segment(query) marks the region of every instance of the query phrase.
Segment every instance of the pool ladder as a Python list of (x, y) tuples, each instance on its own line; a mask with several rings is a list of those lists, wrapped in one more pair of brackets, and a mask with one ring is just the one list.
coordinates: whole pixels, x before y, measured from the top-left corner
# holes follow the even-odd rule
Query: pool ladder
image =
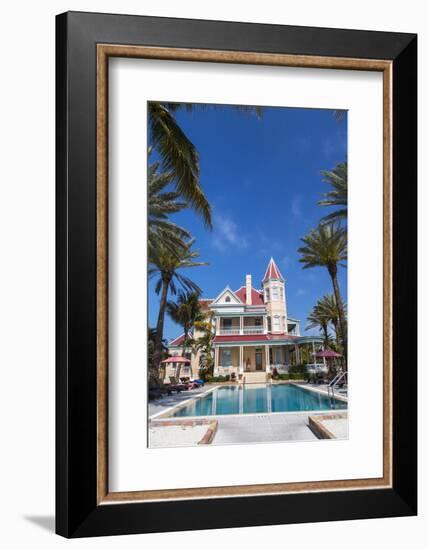
[(340, 383), (340, 386), (343, 380), (343, 384), (347, 384), (347, 371), (343, 372), (341, 372), (336, 375), (331, 381), (328, 385), (327, 390), (328, 388), (328, 395), (330, 399), (331, 406), (334, 408), (335, 390), (336, 387), (337, 389), (339, 386)]

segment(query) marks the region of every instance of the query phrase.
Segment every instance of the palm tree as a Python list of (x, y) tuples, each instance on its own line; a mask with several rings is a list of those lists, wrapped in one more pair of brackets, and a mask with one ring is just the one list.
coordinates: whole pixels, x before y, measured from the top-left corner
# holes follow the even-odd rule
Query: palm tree
[[(193, 144), (180, 127), (176, 120), (175, 113), (182, 109), (190, 111), (212, 108), (225, 108), (219, 105), (190, 104), (166, 102), (148, 102), (148, 116), (151, 144), (158, 152), (164, 170), (172, 173), (176, 190), (203, 219), (207, 227), (211, 228), (212, 224), (211, 213), (211, 208), (200, 185), (199, 177), (200, 173), (198, 152)], [(260, 118), (262, 111), (262, 107), (242, 106), (230, 106), (236, 110), (243, 113), (255, 114)]]
[(319, 328), (323, 334), (324, 340), (324, 346), (329, 347), (330, 337), (328, 330), (329, 319), (318, 309), (318, 302), (313, 308), (307, 318), (309, 323), (306, 328), (306, 330), (320, 327)]
[(338, 163), (334, 169), (330, 171), (322, 171), (321, 173), (324, 177), (323, 181), (331, 185), (332, 189), (326, 193), (324, 193), (324, 199), (318, 202), (319, 205), (326, 206), (331, 206), (342, 207), (339, 209), (322, 218), (321, 222), (324, 223), (328, 222), (346, 220), (347, 216), (347, 204), (348, 198), (347, 187), (347, 162)]
[(159, 161), (148, 166), (148, 251), (149, 261), (152, 261), (157, 253), (163, 247), (167, 249), (171, 254), (175, 254), (177, 249), (182, 243), (183, 239), (190, 239), (191, 236), (189, 232), (171, 221), (168, 217), (171, 214), (177, 213), (187, 206), (185, 202), (178, 202), (179, 194), (176, 192), (166, 191), (165, 188), (173, 181), (173, 173), (169, 172), (159, 173)]
[(181, 246), (177, 247), (176, 254), (172, 255), (165, 247), (161, 247), (152, 261), (149, 271), (149, 279), (157, 274), (159, 278), (156, 284), (155, 289), (156, 294), (161, 295), (160, 299), (158, 317), (156, 329), (155, 347), (153, 359), (154, 368), (158, 369), (162, 350), (162, 343), (165, 313), (167, 304), (168, 292), (175, 296), (178, 286), (188, 291), (192, 291), (200, 293), (200, 288), (192, 281), (187, 277), (181, 273), (182, 269), (206, 265), (206, 263), (194, 261), (199, 257), (199, 252), (192, 250), (194, 239), (187, 241), (183, 241)]
[(304, 245), (297, 250), (302, 256), (299, 261), (304, 264), (303, 268), (305, 269), (319, 266), (326, 267), (331, 278), (335, 299), (339, 314), (339, 323), (345, 359), (346, 361), (347, 353), (347, 337), (345, 316), (337, 277), (338, 265), (347, 259), (347, 238), (346, 231), (337, 224), (333, 223), (327, 224), (320, 224), (317, 228), (310, 231), (308, 235), (301, 239)]
[[(193, 339), (189, 338), (190, 332), (193, 328), (196, 322), (200, 322), (205, 318), (199, 301), (200, 293), (195, 291), (189, 292), (180, 291), (175, 301), (167, 301), (166, 311), (173, 321), (182, 326), (184, 334), (182, 355), (185, 356), (186, 348), (190, 346), (194, 343)], [(180, 371), (180, 365), (179, 363), (176, 376), (179, 377)]]
[(167, 104), (156, 102), (148, 102), (148, 116), (151, 145), (159, 154), (163, 170), (171, 175), (174, 182), (176, 192), (187, 201), (194, 210), (201, 215), (207, 227), (211, 228), (212, 224), (211, 213), (211, 208), (199, 182), (200, 173), (198, 152), (193, 144), (178, 125), (173, 113), (174, 109), (173, 104)]
[[(337, 307), (335, 298), (333, 294), (327, 294), (317, 301), (316, 307), (320, 314), (326, 317), (328, 320), (333, 325), (336, 337), (336, 341), (339, 342), (341, 339), (339, 324), (339, 311)], [(346, 305), (344, 302), (342, 305), (344, 313), (346, 319)]]
[[(156, 387), (159, 385), (159, 373), (158, 369), (154, 367), (154, 362), (153, 362), (155, 346), (156, 336), (156, 328), (148, 328), (148, 360), (149, 382), (149, 388)], [(166, 357), (167, 351), (167, 344), (166, 340), (162, 339), (161, 342), (161, 355)]]
[(215, 323), (213, 323), (214, 313), (211, 311), (206, 313), (202, 321), (196, 321), (194, 324), (194, 328), (199, 332), (201, 332), (201, 336), (195, 339), (194, 344), (195, 351), (201, 351), (200, 364), (200, 368), (203, 373), (202, 379), (207, 374), (213, 374), (214, 360), (214, 354), (213, 341), (215, 337)]

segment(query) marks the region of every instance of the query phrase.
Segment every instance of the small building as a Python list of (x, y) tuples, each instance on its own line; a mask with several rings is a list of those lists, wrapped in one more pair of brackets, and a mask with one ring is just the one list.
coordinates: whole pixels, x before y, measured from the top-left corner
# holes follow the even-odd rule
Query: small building
[[(300, 336), (300, 321), (288, 314), (285, 280), (273, 258), (270, 259), (259, 289), (253, 288), (252, 275), (246, 274), (245, 285), (234, 291), (228, 285), (213, 299), (201, 299), (201, 307), (208, 312), (212, 312), (213, 331), (215, 335), (213, 342), (214, 352), (214, 375), (233, 375), (236, 379), (247, 383), (267, 381), (275, 368), (279, 373), (287, 373), (290, 366), (301, 364), (301, 349), (307, 348), (306, 356), (314, 357), (310, 362), (316, 362), (315, 353), (322, 348), (322, 338), (314, 336)], [(189, 349), (182, 350), (184, 336), (182, 335), (169, 343), (169, 355), (184, 355), (192, 361), (187, 373), (181, 371), (180, 376), (198, 376), (200, 361), (200, 352)], [(195, 339), (199, 336), (195, 330), (193, 335)]]

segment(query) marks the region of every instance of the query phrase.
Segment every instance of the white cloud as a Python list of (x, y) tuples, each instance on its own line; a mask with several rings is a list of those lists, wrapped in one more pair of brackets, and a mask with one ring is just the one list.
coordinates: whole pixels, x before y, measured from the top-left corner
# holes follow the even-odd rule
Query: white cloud
[(248, 247), (248, 240), (242, 233), (238, 226), (231, 218), (224, 215), (214, 215), (214, 225), (213, 246), (218, 250), (223, 252), (231, 248), (243, 249)]
[(291, 205), (291, 213), (293, 217), (297, 218), (301, 218), (302, 216), (301, 204), (302, 200), (302, 196), (300, 195), (296, 195), (292, 198)]
[(299, 288), (296, 293), (298, 296), (302, 296), (307, 294), (307, 290), (302, 288)]

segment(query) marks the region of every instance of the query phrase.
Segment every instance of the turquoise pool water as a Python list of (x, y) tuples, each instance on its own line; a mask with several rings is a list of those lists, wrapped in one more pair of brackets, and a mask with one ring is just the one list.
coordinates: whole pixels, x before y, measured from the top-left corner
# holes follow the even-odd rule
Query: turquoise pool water
[(291, 384), (241, 386), (226, 386), (220, 387), (175, 412), (172, 416), (176, 417), (191, 416), (202, 416), (238, 414), (281, 412), (316, 411), (347, 408), (347, 403), (337, 399), (333, 400), (320, 394), (312, 392)]

